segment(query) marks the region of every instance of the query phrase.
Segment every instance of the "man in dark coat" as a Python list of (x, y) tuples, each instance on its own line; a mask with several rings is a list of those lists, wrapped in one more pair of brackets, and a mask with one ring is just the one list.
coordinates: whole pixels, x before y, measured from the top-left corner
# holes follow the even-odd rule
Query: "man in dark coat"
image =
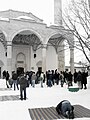
[(74, 75), (74, 83), (77, 83), (77, 80), (76, 80), (78, 73), (77, 74), (76, 70), (75, 68)]
[(9, 87), (9, 78), (10, 76), (8, 70), (6, 73), (6, 85), (8, 89)]
[(83, 90), (83, 83), (84, 85), (84, 89), (87, 89), (87, 85), (86, 87), (87, 82), (88, 72), (84, 72), (86, 71), (82, 72), (82, 78), (81, 87)]
[(79, 70), (76, 80), (80, 89), (82, 88), (82, 84), (81, 86), (82, 82), (82, 74)]
[(6, 79), (6, 70), (4, 70), (2, 74), (3, 74), (3, 79)]
[[(21, 98), (19, 99), (24, 100), (22, 99), (26, 100), (26, 92), (27, 80), (23, 74), (22, 73), (19, 79), (20, 89), (20, 96)], [(23, 96), (23, 91), (24, 93), (24, 99)]]
[(59, 115), (60, 113), (65, 117), (71, 119), (75, 118), (74, 117), (74, 111), (73, 113), (74, 108), (68, 100), (64, 100), (62, 101), (57, 105), (56, 110)]
[(15, 71), (14, 71), (12, 75), (13, 82), (14, 86), (14, 91), (16, 89), (16, 85), (18, 90), (19, 90), (19, 89), (17, 81), (17, 75)]
[(72, 76), (71, 70), (68, 74), (68, 81), (67, 79), (68, 83), (68, 87), (71, 86), (72, 86), (72, 80), (73, 74)]

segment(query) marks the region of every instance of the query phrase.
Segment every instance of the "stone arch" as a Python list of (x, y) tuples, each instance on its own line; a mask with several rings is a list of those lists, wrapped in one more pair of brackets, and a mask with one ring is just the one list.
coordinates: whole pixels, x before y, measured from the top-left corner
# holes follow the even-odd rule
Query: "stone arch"
[(23, 31), (29, 31), (33, 33), (38, 37), (41, 42), (42, 42), (43, 39), (42, 38), (40, 34), (34, 30), (29, 28), (23, 28), (25, 29), (20, 28), (22, 29), (15, 31), (11, 37), (11, 39), (12, 41), (14, 37), (19, 33)]
[(74, 41), (72, 33), (68, 31), (62, 31), (64, 32), (59, 33), (61, 32), (54, 32), (49, 35), (45, 42), (46, 42), (47, 46), (49, 42), (50, 43), (51, 43), (53, 47), (54, 45), (55, 51), (56, 49), (58, 64), (57, 62), (58, 66), (57, 64), (58, 68), (58, 70), (63, 71), (61, 70), (65, 70), (65, 64), (64, 59), (65, 61), (64, 56), (65, 58), (64, 53), (64, 42), (62, 42), (66, 39), (69, 45), (70, 51), (70, 62), (71, 60), (70, 67), (72, 68), (70, 68), (73, 74), (73, 70), (74, 66), (73, 68), (74, 64), (73, 66), (74, 62), (73, 63), (74, 60), (73, 49), (70, 48), (74, 48)]
[(0, 32), (1, 30), (4, 35), (6, 39), (7, 38), (7, 34), (4, 29), (0, 26)]
[(5, 32), (1, 30), (3, 29), (0, 28), (0, 41), (3, 45), (6, 52), (7, 46), (7, 41), (6, 36), (7, 36)]
[(74, 41), (73, 34), (70, 32), (65, 33), (64, 31), (63, 33), (57, 32), (53, 32), (53, 33), (48, 36), (47, 36), (46, 40), (44, 44), (47, 44), (50, 38), (55, 35), (59, 35), (62, 36), (63, 40), (62, 41), (65, 39), (66, 39), (69, 45), (69, 46), (73, 46), (74, 48)]
[(57, 35), (63, 36), (63, 34), (59, 32), (54, 32), (50, 34), (49, 33), (49, 37), (48, 35), (44, 44), (47, 44), (50, 38), (52, 38), (52, 36)]
[(57, 50), (60, 44), (62, 44), (65, 38), (63, 35), (57, 32), (55, 32), (49, 36), (46, 42), (48, 42), (46, 44), (48, 45), (49, 42), (55, 49), (57, 54)]
[[(41, 37), (39, 34), (37, 37), (37, 33), (34, 31), (29, 30), (31, 29), (24, 29), (22, 30), (21, 28), (21, 30), (17, 32), (17, 33), (14, 37), (12, 41), (12, 43), (17, 44), (27, 45), (31, 46), (33, 51), (36, 51), (37, 50), (40, 45), (41, 47), (42, 42)], [(38, 36), (39, 36), (39, 37), (38, 38)]]

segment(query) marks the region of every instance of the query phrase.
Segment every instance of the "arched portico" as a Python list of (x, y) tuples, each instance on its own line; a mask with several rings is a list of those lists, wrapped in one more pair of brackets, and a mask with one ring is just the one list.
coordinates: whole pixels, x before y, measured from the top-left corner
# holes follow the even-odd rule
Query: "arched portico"
[[(16, 34), (17, 35), (13, 38), (12, 43), (12, 49), (13, 53), (12, 54), (12, 58), (14, 62), (13, 63), (13, 67), (12, 65), (13, 70), (17, 71), (15, 70), (19, 67), (23, 67), (24, 68), (24, 72), (29, 71), (33, 68), (35, 71), (36, 67), (36, 63), (35, 58), (34, 56), (38, 48), (41, 44), (41, 41), (35, 33), (36, 32), (33, 32), (29, 30), (21, 31), (20, 29), (20, 32)], [(20, 60), (17, 60), (18, 56), (19, 54), (20, 59), (19, 57)], [(21, 54), (22, 57), (20, 57)], [(15, 64), (15, 68), (14, 66)], [(18, 62), (20, 63), (17, 63)]]
[(8, 67), (6, 67), (6, 63), (7, 59), (6, 61), (7, 57), (7, 51), (6, 53), (7, 49), (7, 45), (6, 38), (3, 32), (0, 30), (0, 78), (2, 74), (2, 71)]
[[(0, 26), (6, 34), (5, 37), (6, 37), (7, 57), (5, 65), (7, 66), (7, 70), (8, 70), (10, 74), (10, 76), (13, 70), (15, 71), (16, 65), (16, 59), (14, 56), (21, 52), (26, 55), (26, 64), (25, 66), (26, 70), (31, 70), (31, 68), (34, 68), (34, 70), (37, 70), (36, 62), (37, 64), (40, 60), (42, 64), (42, 68), (43, 72), (46, 72), (47, 68), (50, 64), (47, 64), (47, 57), (49, 61), (49, 56), (47, 56), (47, 51), (49, 50), (48, 47), (49, 45), (53, 45), (51, 47), (55, 49), (52, 51), (57, 53), (55, 54), (60, 56), (60, 54), (57, 54), (59, 50), (60, 49), (58, 45), (60, 45), (63, 43), (63, 39), (67, 39), (68, 32), (61, 26), (53, 26), (47, 27), (47, 25), (43, 23), (44, 22), (40, 19), (31, 14), (24, 13), (17, 11), (10, 10), (2, 12), (1, 11), (0, 15), (5, 17), (5, 15), (7, 16), (8, 20), (9, 21), (0, 21)], [(22, 16), (21, 15), (30, 17), (30, 19), (19, 19), (16, 17), (18, 17)], [(59, 60), (59, 56), (57, 60), (56, 58), (56, 61)], [(59, 63), (57, 67), (59, 68)], [(54, 42), (51, 41), (54, 39)], [(13, 16), (16, 18), (14, 19)], [(69, 40), (72, 41), (72, 39)], [(36, 55), (36, 57), (33, 56)], [(61, 55), (62, 57), (64, 56), (62, 55)], [(71, 59), (73, 57), (72, 55)], [(70, 33), (69, 35), (71, 36)], [(12, 13), (13, 15), (12, 17)], [(21, 44), (20, 42), (21, 40)], [(60, 36), (57, 36), (58, 35)], [(64, 62), (63, 63), (64, 65)]]
[(42, 43), (43, 40), (40, 34), (35, 30), (31, 28), (20, 28), (14, 32), (11, 37), (11, 40), (13, 40), (13, 39), (17, 34), (21, 33), (22, 34), (27, 34), (25, 35), (32, 33), (36, 35)]
[(65, 69), (65, 55), (64, 51), (65, 53), (64, 46), (64, 40), (68, 40), (67, 41), (69, 45), (70, 53), (70, 70), (73, 74), (74, 72), (74, 39), (72, 34), (70, 33), (72, 32), (61, 31), (63, 32), (56, 32), (51, 34), (51, 36), (49, 36), (46, 40), (45, 46), (46, 44), (46, 46), (50, 46), (54, 47), (55, 50), (57, 55), (56, 58), (57, 56), (57, 62), (58, 60), (57, 65), (56, 69), (57, 67), (59, 71), (64, 71)]

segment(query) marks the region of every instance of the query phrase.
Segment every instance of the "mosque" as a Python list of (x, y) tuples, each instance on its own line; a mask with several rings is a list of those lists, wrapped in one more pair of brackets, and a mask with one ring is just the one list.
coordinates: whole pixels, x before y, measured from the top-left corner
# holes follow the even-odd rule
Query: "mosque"
[(62, 24), (62, 12), (60, 12), (61, 10), (62, 5), (61, 4), (61, 0), (54, 0), (54, 25), (52, 25), (48, 27), (47, 24), (43, 23), (43, 20), (37, 17), (31, 13), (29, 12), (30, 13), (20, 11), (10, 10), (12, 9), (5, 11), (0, 11), (0, 77), (2, 74), (3, 70), (7, 70), (11, 76), (13, 70), (14, 71), (18, 72), (22, 71), (26, 72), (27, 71), (33, 70), (36, 72), (37, 70), (41, 70), (44, 72), (46, 72), (46, 70), (53, 70), (58, 69), (59, 71), (64, 70), (65, 70), (65, 63), (64, 44), (64, 40), (67, 40), (69, 45), (70, 51), (70, 69), (73, 73), (74, 69), (74, 50), (73, 46), (74, 42), (74, 38), (71, 32), (65, 29)]

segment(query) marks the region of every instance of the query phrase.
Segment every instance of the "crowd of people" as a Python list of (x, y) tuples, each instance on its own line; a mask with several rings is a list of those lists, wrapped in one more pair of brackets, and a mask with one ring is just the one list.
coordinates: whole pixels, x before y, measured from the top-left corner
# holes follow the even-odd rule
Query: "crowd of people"
[[(39, 84), (40, 82), (41, 86), (42, 87), (43, 87), (43, 83), (47, 83), (45, 84), (49, 87), (51, 87), (55, 84), (58, 85), (60, 84), (62, 88), (65, 82), (68, 86), (69, 88), (69, 86), (73, 86), (73, 83), (77, 83), (80, 89), (87, 89), (87, 82), (88, 72), (84, 70), (83, 72), (79, 71), (77, 73), (76, 69), (72, 75), (71, 71), (67, 72), (69, 71), (60, 71), (60, 73), (57, 69), (55, 70), (49, 70), (45, 72), (47, 73), (40, 72), (42, 71), (37, 71), (36, 73), (33, 71), (28, 71), (25, 73), (23, 73), (23, 74), (27, 80), (28, 81), (27, 84), (28, 88), (30, 84), (33, 87), (35, 87), (35, 84)], [(18, 87), (20, 75), (19, 75), (14, 71), (13, 70), (11, 78), (7, 70), (6, 72), (4, 69), (3, 74), (3, 78), (7, 80), (6, 81), (7, 88), (9, 87), (8, 83), (9, 83), (11, 88), (13, 83), (14, 89), (15, 90), (16, 88), (16, 86), (18, 90), (20, 88)]]
[(87, 82), (88, 72), (85, 71), (85, 70), (82, 72), (78, 71), (77, 73), (76, 69), (72, 75), (71, 71), (67, 72), (69, 71), (60, 71), (60, 73), (57, 69), (55, 70), (49, 70), (45, 72), (47, 73), (40, 72), (42, 71), (37, 71), (36, 73), (33, 71), (28, 71), (25, 73), (23, 73), (19, 75), (14, 71), (13, 70), (12, 75), (10, 78), (9, 72), (4, 70), (3, 73), (3, 79), (7, 80), (6, 81), (6, 85), (8, 89), (9, 87), (12, 88), (12, 86), (15, 91), (16, 89), (19, 90), (19, 84), (20, 86), (20, 91), (21, 99), (23, 99), (23, 94), (22, 94), (24, 90), (24, 99), (26, 99), (26, 87), (29, 87), (30, 85), (34, 88), (36, 84), (40, 84), (40, 85), (43, 89), (44, 85), (43, 87), (44, 82), (47, 86), (47, 87), (51, 87), (56, 84), (57, 85), (61, 85), (62, 88), (64, 84), (66, 84), (69, 86), (67, 87), (72, 86), (73, 86), (74, 83), (77, 84), (80, 89), (87, 89)]
[[(36, 84), (40, 84), (40, 87), (44, 88), (44, 83), (48, 86), (46, 87), (51, 87), (56, 84), (57, 85), (61, 85), (62, 88), (64, 84), (67, 84), (68, 87), (73, 86), (74, 83), (77, 84), (80, 89), (87, 89), (87, 82), (88, 72), (84, 70), (83, 72), (79, 71), (77, 73), (76, 69), (72, 75), (71, 71), (67, 72), (69, 71), (60, 71), (60, 73), (57, 69), (55, 70), (50, 70), (46, 71), (46, 73), (39, 71), (36, 72), (36, 73), (33, 71), (27, 71), (26, 73), (22, 73), (18, 75), (15, 71), (12, 72), (12, 76), (10, 78), (9, 72), (4, 70), (3, 73), (3, 79), (7, 80), (6, 81), (6, 85), (8, 89), (9, 87), (13, 89), (14, 90), (19, 90), (20, 88), (20, 99), (22, 100), (26, 100), (26, 88), (30, 86), (32, 86), (34, 89)], [(74, 108), (68, 100), (64, 100), (62, 101), (56, 106), (56, 110), (58, 114), (62, 114), (63, 116), (67, 118), (72, 119), (74, 118)]]

